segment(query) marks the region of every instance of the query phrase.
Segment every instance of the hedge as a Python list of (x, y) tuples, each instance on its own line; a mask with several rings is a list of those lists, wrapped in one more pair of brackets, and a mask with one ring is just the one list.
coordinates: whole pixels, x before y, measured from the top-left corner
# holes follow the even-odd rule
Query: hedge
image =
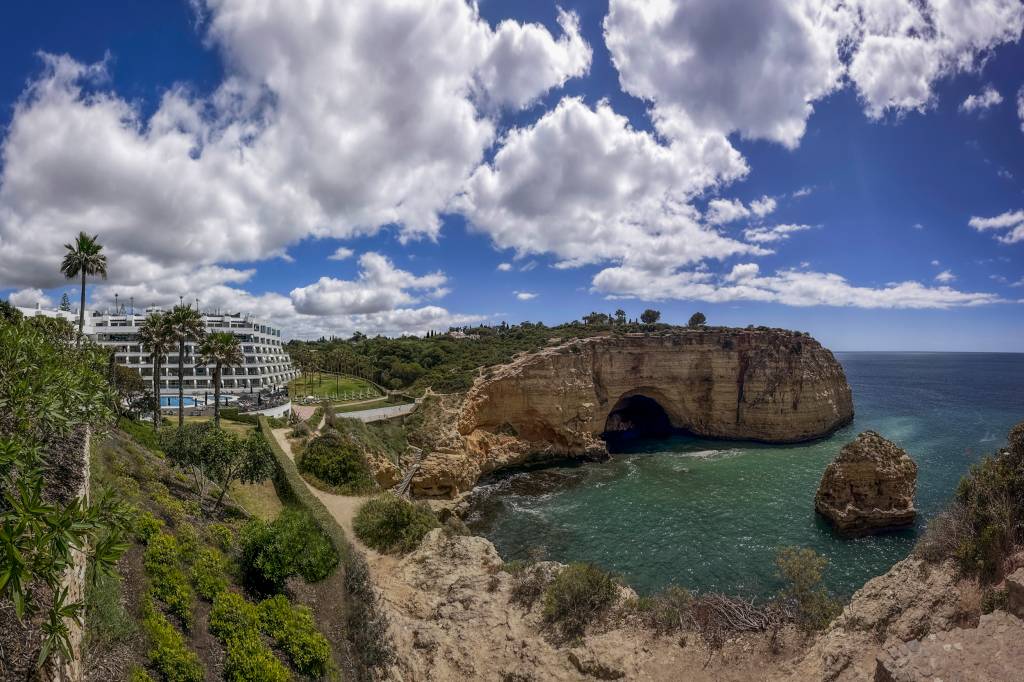
[(267, 418), (261, 414), (258, 419), (259, 430), (268, 442), (274, 455), (276, 472), (276, 486), (283, 499), (306, 509), (330, 540), (342, 561), (345, 571), (345, 584), (348, 601), (348, 627), (346, 631), (352, 645), (351, 649), (359, 665), (368, 671), (389, 666), (395, 659), (393, 643), (387, 632), (387, 618), (381, 609), (376, 592), (372, 586), (365, 559), (359, 551), (352, 547), (344, 531), (319, 499), (310, 491), (292, 459), (283, 450), (274, 438)]
[(219, 412), (221, 418), (226, 420), (254, 425), (258, 425), (258, 414), (242, 413), (236, 408), (221, 408)]

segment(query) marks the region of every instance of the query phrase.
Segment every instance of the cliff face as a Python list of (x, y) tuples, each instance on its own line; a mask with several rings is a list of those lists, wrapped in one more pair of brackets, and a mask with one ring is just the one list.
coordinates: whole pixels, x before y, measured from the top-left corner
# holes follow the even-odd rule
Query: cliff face
[(779, 443), (801, 441), (823, 436), (853, 419), (852, 396), (842, 368), (829, 351), (807, 335), (779, 330), (708, 329), (679, 331), (665, 334), (611, 336), (583, 339), (521, 357), (509, 364), (488, 370), (469, 391), (457, 426), (470, 451), (499, 468), (538, 456), (600, 456), (607, 453), (601, 433), (630, 426), (622, 411), (638, 396), (655, 401), (664, 411), (672, 427), (684, 429), (698, 436)]

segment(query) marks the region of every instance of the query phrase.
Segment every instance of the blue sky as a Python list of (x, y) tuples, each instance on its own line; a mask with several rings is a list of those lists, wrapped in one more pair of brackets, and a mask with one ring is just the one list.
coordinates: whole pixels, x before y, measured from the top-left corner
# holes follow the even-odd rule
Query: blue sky
[(683, 322), (697, 309), (721, 325), (765, 324), (807, 330), (835, 350), (1024, 350), (1024, 43), (1024, 6), (1017, 0), (932, 4), (854, 2), (855, 12), (830, 2), (580, 1), (479, 2), (266, 2), (262, 14), (239, 0), (32, 4), (6, 9), (0, 37), (3, 166), (0, 178), (0, 293), (23, 305), (54, 303), (70, 286), (59, 279), (60, 246), (80, 229), (99, 234), (111, 255), (111, 279), (90, 290), (93, 307), (134, 296), (138, 307), (198, 297), (204, 307), (241, 308), (273, 317), (299, 337), (366, 332), (413, 333), (476, 321), (568, 320), (594, 310), (659, 308), (667, 321)]

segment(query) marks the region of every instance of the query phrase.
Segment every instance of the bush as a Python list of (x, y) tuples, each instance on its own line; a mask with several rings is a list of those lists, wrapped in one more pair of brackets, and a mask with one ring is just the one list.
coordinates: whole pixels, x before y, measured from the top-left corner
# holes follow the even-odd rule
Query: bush
[(200, 540), (198, 531), (192, 523), (184, 522), (176, 527), (176, 535), (180, 550), (179, 556), (187, 558), (193, 556), (198, 550), (200, 546)]
[(781, 595), (795, 606), (797, 625), (806, 632), (812, 632), (825, 628), (841, 610), (841, 604), (830, 595), (821, 583), (824, 570), (828, 563), (827, 559), (808, 548), (784, 547), (778, 553), (775, 560), (778, 575), (786, 585)]
[(163, 520), (156, 517), (152, 514), (144, 511), (137, 516), (135, 521), (134, 528), (135, 535), (142, 543), (147, 544), (153, 536), (161, 532), (165, 525)]
[(223, 677), (230, 682), (286, 682), (292, 678), (288, 671), (261, 639), (258, 632), (254, 630), (248, 630), (232, 637), (226, 641), (226, 659)]
[(975, 464), (959, 483), (954, 504), (932, 521), (915, 549), (915, 554), (928, 561), (937, 562), (952, 558), (957, 561), (962, 572), (978, 577), (984, 585), (998, 582), (1003, 576), (1006, 560), (1023, 539), (1024, 525), (1024, 421), (1010, 429), (1007, 447)]
[(416, 505), (395, 495), (385, 494), (368, 501), (361, 506), (354, 519), (354, 530), (356, 535), (370, 547), (385, 552), (406, 552), (414, 550), (430, 530), (440, 525), (435, 515), (426, 505)]
[(326, 673), (330, 663), (330, 650), (327, 640), (317, 629), (312, 614), (308, 608), (300, 606), (294, 606), (283, 596), (279, 595), (266, 600), (260, 604), (261, 623), (264, 631), (276, 641), (278, 645), (288, 656), (296, 670), (305, 675), (319, 677)]
[(663, 591), (642, 602), (641, 609), (649, 626), (659, 634), (663, 634), (685, 630), (690, 620), (690, 611), (694, 601), (694, 597), (688, 590), (675, 586), (670, 586)]
[(309, 442), (298, 462), (299, 471), (308, 473), (332, 487), (341, 494), (356, 494), (369, 491), (376, 486), (359, 443), (334, 429), (329, 429)]
[(250, 630), (258, 632), (260, 624), (260, 613), (258, 607), (237, 593), (229, 591), (223, 591), (215, 597), (209, 617), (209, 629), (212, 634), (225, 641), (236, 635)]
[(258, 424), (258, 415), (242, 413), (236, 408), (220, 408), (220, 414), (221, 418), (230, 421), (254, 425)]
[(556, 629), (564, 641), (582, 637), (587, 626), (603, 616), (615, 603), (618, 597), (619, 583), (615, 577), (593, 565), (584, 563), (573, 563), (561, 570), (544, 592), (543, 617), (546, 624)]
[(229, 552), (234, 548), (235, 542), (235, 531), (228, 525), (221, 523), (216, 523), (208, 526), (207, 531), (211, 540), (223, 551)]
[(279, 591), (287, 578), (293, 575), (300, 575), (308, 582), (316, 582), (325, 578), (330, 574), (338, 560), (335, 550), (308, 513), (292, 509), (285, 509), (277, 519), (270, 523), (258, 520), (252, 521), (243, 528), (240, 540), (242, 569), (251, 587), (261, 591)]
[(185, 575), (180, 566), (180, 548), (174, 536), (164, 533), (152, 537), (143, 557), (145, 570), (151, 581), (153, 594), (168, 607), (169, 611), (176, 616), (187, 626), (191, 621), (192, 593)]
[(294, 426), (290, 434), (291, 438), (302, 438), (310, 436), (312, 432), (312, 430), (308, 424), (304, 422), (297, 422)]
[(225, 557), (217, 550), (213, 548), (204, 548), (199, 553), (193, 565), (191, 574), (192, 582), (198, 594), (207, 601), (212, 601), (216, 596), (227, 588), (227, 581), (225, 575), (227, 564)]
[(166, 682), (203, 682), (205, 678), (203, 668), (197, 655), (188, 649), (184, 637), (163, 615), (154, 610), (151, 603), (145, 606), (147, 613), (143, 622), (150, 644), (148, 655), (150, 663), (161, 675)]
[(131, 671), (129, 675), (128, 682), (154, 682), (152, 678), (143, 668), (136, 666)]
[(528, 610), (532, 608), (534, 604), (543, 594), (551, 579), (549, 572), (536, 564), (510, 562), (504, 566), (513, 577), (510, 602), (522, 606)]

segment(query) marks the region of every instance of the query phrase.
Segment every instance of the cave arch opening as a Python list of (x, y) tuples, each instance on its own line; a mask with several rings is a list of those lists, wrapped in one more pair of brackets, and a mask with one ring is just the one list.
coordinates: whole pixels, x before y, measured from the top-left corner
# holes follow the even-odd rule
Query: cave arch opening
[(622, 397), (612, 409), (606, 418), (603, 436), (610, 453), (626, 449), (635, 441), (666, 438), (677, 431), (664, 407), (655, 399), (643, 394), (635, 394)]

